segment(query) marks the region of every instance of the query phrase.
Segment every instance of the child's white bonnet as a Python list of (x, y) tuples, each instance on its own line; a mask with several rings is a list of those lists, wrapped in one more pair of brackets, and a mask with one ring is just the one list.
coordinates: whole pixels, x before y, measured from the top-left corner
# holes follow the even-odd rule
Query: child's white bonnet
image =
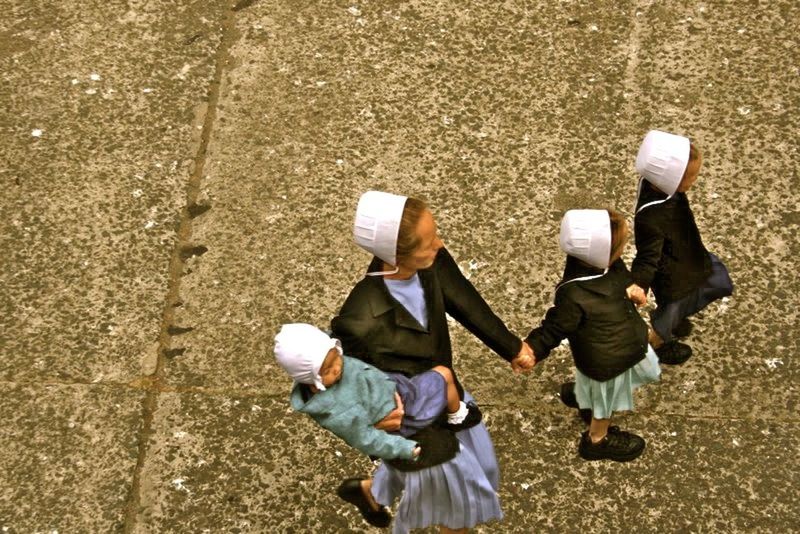
[(560, 241), (561, 249), (566, 253), (579, 259), (597, 268), (606, 269), (609, 265), (611, 249), (611, 237), (610, 218), (606, 210), (588, 209), (568, 210), (561, 220)]
[(315, 386), (321, 391), (326, 390), (319, 375), (320, 368), (330, 349), (336, 347), (342, 354), (341, 343), (336, 339), (332, 338), (317, 328), (309, 324), (302, 323), (284, 324), (275, 338), (275, 346), (274, 350), (277, 361), (295, 382)]
[(689, 161), (690, 149), (690, 140), (685, 137), (657, 130), (651, 130), (645, 137), (638, 152), (635, 165), (637, 172), (652, 184), (668, 195), (673, 195), (680, 184)]

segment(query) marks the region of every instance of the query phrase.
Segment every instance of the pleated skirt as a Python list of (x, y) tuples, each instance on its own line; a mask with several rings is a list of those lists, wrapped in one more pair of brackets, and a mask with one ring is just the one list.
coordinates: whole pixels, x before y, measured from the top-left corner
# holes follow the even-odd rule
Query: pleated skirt
[(593, 417), (597, 419), (609, 419), (614, 412), (630, 410), (634, 409), (633, 393), (635, 389), (645, 384), (659, 380), (661, 372), (657, 355), (649, 345), (645, 358), (631, 368), (619, 375), (607, 381), (600, 382), (590, 378), (576, 368), (576, 378), (575, 393), (578, 404), (581, 409), (591, 409)]
[[(485, 424), (480, 424), (456, 434), (460, 445), (460, 452), (452, 459), (436, 466), (413, 472), (402, 472), (382, 463), (374, 474), (372, 492), (377, 502), (390, 507), (400, 498), (393, 522), (393, 534), (405, 534), (412, 529), (433, 526), (444, 526), (452, 529), (469, 528), (494, 520), (499, 521), (503, 516), (496, 490), (499, 485), (499, 472), (493, 445)], [(474, 399), (465, 391), (465, 402)]]

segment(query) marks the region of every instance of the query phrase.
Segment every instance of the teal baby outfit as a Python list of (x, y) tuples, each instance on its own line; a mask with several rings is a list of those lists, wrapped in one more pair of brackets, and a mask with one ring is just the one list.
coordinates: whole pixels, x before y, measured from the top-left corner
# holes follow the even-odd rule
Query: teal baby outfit
[(413, 459), (413, 449), (418, 445), (415, 441), (377, 429), (373, 425), (390, 413), (396, 406), (395, 399), (396, 383), (384, 373), (376, 368), (357, 359), (342, 355), (343, 365), (341, 379), (336, 383), (314, 394), (306, 402), (304, 398), (301, 384), (295, 384), (290, 397), (292, 409), (310, 416), (320, 425), (344, 440), (351, 446), (368, 455), (388, 459), (400, 458), (405, 459)]

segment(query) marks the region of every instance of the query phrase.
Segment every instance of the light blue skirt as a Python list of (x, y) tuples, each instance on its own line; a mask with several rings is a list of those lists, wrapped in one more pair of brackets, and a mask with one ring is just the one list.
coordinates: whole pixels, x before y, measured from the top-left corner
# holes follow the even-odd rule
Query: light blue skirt
[[(412, 529), (433, 526), (444, 526), (452, 529), (469, 528), (493, 520), (501, 520), (503, 516), (496, 491), (499, 486), (499, 473), (493, 445), (486, 426), (482, 423), (456, 434), (460, 444), (460, 451), (453, 459), (433, 467), (411, 472), (401, 472), (382, 462), (374, 474), (372, 493), (378, 503), (389, 507), (400, 497), (400, 501), (393, 520), (393, 534), (405, 534)], [(464, 401), (474, 400), (465, 390)]]
[(576, 379), (575, 392), (577, 403), (581, 409), (591, 409), (593, 418), (604, 419), (610, 418), (613, 412), (632, 410), (634, 406), (633, 397), (633, 391), (640, 386), (659, 380), (661, 372), (658, 358), (652, 347), (648, 346), (648, 350), (644, 359), (631, 368), (619, 375), (609, 380), (602, 382), (591, 379), (576, 368)]

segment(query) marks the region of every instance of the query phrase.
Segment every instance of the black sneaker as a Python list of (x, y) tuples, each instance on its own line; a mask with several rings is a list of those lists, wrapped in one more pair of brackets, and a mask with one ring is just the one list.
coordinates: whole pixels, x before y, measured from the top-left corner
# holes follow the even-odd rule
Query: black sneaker
[(576, 397), (574, 390), (575, 386), (575, 382), (568, 382), (562, 384), (560, 387), (560, 391), (559, 395), (563, 403), (567, 406), (578, 410), (579, 417), (587, 424), (591, 423), (592, 417), (592, 409), (580, 409)]
[(693, 329), (693, 324), (687, 317), (679, 323), (673, 331), (673, 334), (675, 337), (682, 338), (688, 337), (691, 333)]
[(569, 382), (563, 383), (560, 387), (560, 398), (563, 403), (567, 406), (571, 408), (578, 409), (579, 407), (574, 390), (575, 386), (575, 382)]
[(692, 349), (688, 345), (673, 340), (663, 345), (655, 350), (661, 364), (675, 365), (682, 364), (690, 358), (692, 354)]
[(454, 432), (458, 432), (475, 426), (482, 420), (482, 414), (477, 406), (474, 402), (470, 401), (466, 403), (468, 412), (463, 421), (457, 424), (446, 423), (442, 426)]
[(385, 528), (389, 526), (391, 522), (391, 515), (386, 507), (381, 507), (377, 510), (373, 510), (365, 494), (361, 485), (361, 479), (357, 478), (348, 478), (341, 483), (337, 490), (337, 495), (342, 499), (356, 506), (364, 519), (371, 525), (380, 528)]
[(641, 455), (645, 447), (645, 440), (639, 436), (622, 430), (615, 426), (608, 428), (608, 433), (600, 442), (596, 444), (592, 442), (588, 431), (583, 432), (578, 451), (580, 456), (587, 461), (609, 459), (614, 461), (623, 462), (634, 460)]

